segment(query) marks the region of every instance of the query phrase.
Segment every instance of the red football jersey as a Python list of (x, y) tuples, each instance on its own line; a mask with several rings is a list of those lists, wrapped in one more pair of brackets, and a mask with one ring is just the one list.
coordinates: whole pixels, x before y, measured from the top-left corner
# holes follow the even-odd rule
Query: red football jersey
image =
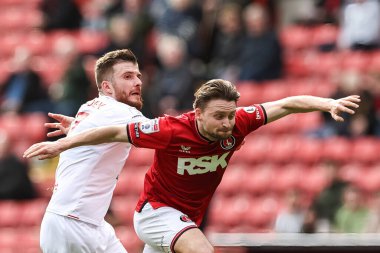
[(249, 107), (237, 108), (236, 115), (236, 123), (230, 138), (224, 140), (212, 142), (201, 136), (197, 128), (194, 111), (186, 113), (176, 117), (170, 116), (165, 116), (141, 123), (129, 124), (127, 128), (130, 141), (134, 146), (139, 147), (155, 149), (153, 164), (145, 175), (144, 188), (135, 210), (140, 211), (145, 203), (149, 202), (154, 208), (169, 206), (181, 211), (189, 216), (196, 224), (200, 224), (212, 197), (221, 180), (228, 163), (232, 155), (248, 134), (266, 123), (266, 117), (264, 109), (261, 105), (254, 105)]

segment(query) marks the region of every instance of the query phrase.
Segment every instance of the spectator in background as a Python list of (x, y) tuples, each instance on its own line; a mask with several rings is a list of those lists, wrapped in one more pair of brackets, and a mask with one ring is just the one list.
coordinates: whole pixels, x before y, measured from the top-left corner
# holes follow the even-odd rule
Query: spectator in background
[(372, 233), (380, 233), (380, 192), (374, 192), (372, 196), (372, 204), (369, 211), (369, 218), (368, 218), (365, 230), (365, 232)]
[(35, 112), (42, 112), (47, 113), (52, 106), (47, 90), (42, 83), (41, 77), (32, 69), (32, 61), (33, 57), (27, 49), (19, 46), (15, 51), (12, 61), (13, 72), (0, 87), (0, 111), (3, 112), (22, 113)]
[(139, 59), (143, 57), (144, 51), (144, 44), (140, 41), (136, 40), (134, 27), (131, 19), (123, 15), (120, 14), (113, 16), (109, 19), (108, 24), (108, 29), (107, 29), (109, 40), (107, 45), (102, 49), (95, 54), (100, 57), (108, 52), (116, 50), (128, 48), (135, 52), (137, 58)]
[(28, 169), (27, 165), (18, 159), (11, 151), (11, 144), (8, 135), (4, 132), (0, 131), (0, 200), (20, 200), (31, 199), (37, 197), (36, 191), (29, 177), (28, 173)]
[(334, 98), (342, 96), (345, 94), (351, 94), (351, 92), (358, 94), (363, 98), (363, 101), (360, 108), (354, 117), (350, 117), (347, 115), (342, 115), (347, 120), (342, 124), (338, 125), (331, 121), (325, 113), (324, 115), (325, 123), (322, 130), (322, 135), (323, 137), (335, 135), (350, 137), (355, 137), (369, 135), (375, 135), (377, 123), (376, 114), (376, 99), (370, 83), (368, 81), (365, 75), (355, 71), (350, 71), (346, 72), (342, 72), (338, 78), (338, 90), (331, 96)]
[(192, 57), (196, 57), (200, 55), (201, 47), (198, 36), (199, 29), (199, 25), (202, 18), (202, 12), (201, 8), (198, 3), (194, 0), (168, 0), (168, 5), (163, 14), (155, 23), (156, 25), (156, 30), (160, 33), (173, 35), (182, 38), (186, 43), (189, 54)]
[(65, 62), (66, 68), (60, 81), (50, 86), (50, 92), (55, 104), (54, 112), (74, 117), (81, 104), (85, 103), (89, 98), (90, 94), (91, 82), (88, 77), (84, 67), (84, 59), (78, 50), (75, 40), (69, 37), (61, 37), (56, 43), (55, 48), (55, 52), (60, 59)]
[(329, 232), (334, 222), (335, 216), (337, 211), (342, 204), (342, 200), (343, 192), (347, 185), (347, 183), (341, 180), (338, 174), (339, 170), (339, 166), (336, 162), (332, 161), (325, 161), (323, 164), (323, 168), (325, 169), (326, 181), (326, 187), (315, 198), (311, 208), (314, 211), (316, 220), (316, 232)]
[(303, 228), (305, 220), (306, 210), (302, 205), (300, 192), (296, 190), (289, 190), (286, 194), (285, 205), (285, 209), (279, 212), (276, 218), (274, 227), (274, 231), (278, 233), (298, 233), (303, 232)]
[(244, 10), (243, 16), (245, 24), (246, 33), (240, 53), (239, 61), (240, 71), (239, 80), (251, 80), (260, 82), (261, 81), (276, 79), (281, 78), (283, 70), (282, 49), (277, 33), (273, 30), (271, 28), (268, 22), (267, 10), (259, 4), (254, 3), (247, 6)]
[(101, 32), (106, 30), (107, 22), (106, 18), (104, 15), (104, 4), (99, 0), (90, 0), (92, 1), (87, 1), (83, 4), (82, 11), (82, 15), (81, 28), (92, 31), (97, 32)]
[(339, 44), (342, 49), (361, 50), (371, 50), (375, 49), (379, 47), (380, 31), (380, 6), (379, 1), (375, 0), (356, 0), (352, 2), (347, 4), (343, 9), (343, 17), (341, 23), (341, 33), (339, 41)]
[(336, 232), (347, 233), (360, 233), (365, 232), (365, 227), (368, 221), (369, 215), (369, 211), (364, 202), (363, 196), (361, 190), (352, 185), (348, 185), (344, 190), (343, 197), (343, 204), (338, 210), (336, 214), (335, 219), (334, 228)]
[(66, 29), (73, 30), (81, 28), (82, 15), (80, 10), (78, 6), (74, 0), (43, 0), (40, 5), (40, 9), (43, 15), (43, 19), (40, 28), (45, 31), (49, 31), (57, 29)]
[(239, 68), (238, 65), (238, 60), (236, 56), (239, 55), (242, 46), (243, 32), (241, 17), (241, 7), (235, 3), (228, 3), (223, 5), (222, 5), (217, 15), (216, 26), (215, 28), (210, 50), (210, 60), (208, 66), (208, 71), (210, 74), (210, 78), (220, 78), (233, 81), (237, 80), (237, 76)]
[(191, 108), (191, 103), (193, 96), (195, 79), (189, 68), (189, 62), (187, 52), (186, 43), (181, 38), (170, 35), (161, 35), (158, 40), (157, 51), (157, 56), (160, 64), (154, 77), (149, 91), (151, 104), (153, 113), (157, 116), (164, 114), (178, 115), (182, 111)]

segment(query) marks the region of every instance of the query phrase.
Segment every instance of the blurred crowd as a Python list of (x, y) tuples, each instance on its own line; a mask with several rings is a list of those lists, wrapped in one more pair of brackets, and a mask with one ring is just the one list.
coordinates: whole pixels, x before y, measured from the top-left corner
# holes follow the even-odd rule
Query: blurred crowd
[[(350, 65), (356, 55), (365, 55), (377, 60), (372, 61), (373, 65), (355, 68), (337, 69), (331, 66), (321, 79), (330, 81), (334, 87), (328, 96), (336, 98), (352, 94), (359, 94), (363, 100), (356, 115), (347, 119), (343, 124), (332, 121), (328, 115), (324, 115), (324, 124), (312, 134), (319, 138), (338, 136), (353, 138), (365, 136), (380, 137), (380, 3), (376, 0), (296, 0), (289, 1), (253, 0), (38, 0), (35, 9), (41, 16), (30, 28), (52, 38), (48, 56), (41, 53), (45, 48), (36, 50), (23, 46), (16, 47), (6, 56), (9, 73), (0, 77), (0, 122), (11, 115), (20, 115), (51, 112), (74, 116), (80, 105), (97, 94), (93, 70), (94, 63), (98, 57), (111, 50), (129, 48), (136, 54), (143, 77), (144, 116), (151, 117), (167, 114), (175, 115), (191, 108), (194, 92), (203, 81), (214, 78), (228, 79), (239, 87), (243, 83), (262, 88), (269, 82), (295, 79), (294, 73), (308, 76), (304, 69), (292, 71), (289, 60), (300, 55), (305, 56), (304, 63), (310, 54), (322, 55), (321, 65), (325, 64), (323, 56), (349, 55), (342, 63)], [(380, 194), (376, 192), (369, 202), (363, 203), (361, 189), (337, 180), (336, 176), (331, 176), (331, 182), (312, 204), (306, 207), (299, 204), (300, 193), (292, 190), (287, 194), (286, 209), (279, 214), (273, 226), (276, 232), (310, 232), (327, 231), (350, 232), (380, 232)], [(21, 180), (26, 179), (18, 173), (22, 170), (27, 173), (25, 162), (7, 152), (9, 143), (5, 132), (0, 135), (0, 168), (1, 180), (10, 178), (5, 170), (10, 169)], [(283, 34), (289, 26), (309, 30), (326, 25), (337, 30), (336, 36), (328, 34), (312, 45), (310, 40), (307, 49), (297, 44), (297, 33)], [(90, 39), (80, 44), (76, 35), (81, 31), (101, 38), (97, 44)], [(6, 185), (1, 183), (0, 196), (4, 199), (19, 199), (22, 192), (9, 191), (8, 195), (1, 191)], [(35, 198), (35, 191), (26, 188), (23, 198)], [(327, 164), (328, 169), (336, 170), (337, 164)], [(250, 100), (255, 103), (255, 96)]]

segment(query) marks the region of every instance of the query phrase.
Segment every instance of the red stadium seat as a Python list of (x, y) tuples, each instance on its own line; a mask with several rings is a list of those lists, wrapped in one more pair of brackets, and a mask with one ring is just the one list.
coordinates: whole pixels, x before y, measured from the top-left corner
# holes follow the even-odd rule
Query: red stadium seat
[(135, 253), (142, 252), (142, 251), (144, 244), (138, 237), (134, 230), (131, 226), (118, 226), (116, 227), (115, 228), (115, 232), (117, 236), (120, 240), (123, 245), (127, 250), (130, 253)]
[[(279, 163), (285, 163), (290, 162), (293, 160), (294, 150), (300, 145), (299, 137), (295, 135), (293, 135), (287, 134), (289, 135), (285, 135), (273, 136), (272, 141), (273, 142), (271, 150), (268, 154), (268, 159), (274, 162)], [(282, 119), (284, 121), (288, 119)]]
[(132, 148), (132, 149), (127, 160), (126, 165), (127, 167), (140, 166), (149, 166), (152, 164), (154, 156), (154, 151), (153, 149), (139, 148)]
[[(307, 138), (303, 138), (299, 140), (300, 144), (295, 147), (293, 156), (295, 160), (300, 162), (309, 164), (313, 164), (321, 160), (322, 141), (318, 139)], [(302, 124), (300, 120), (298, 124)]]
[(322, 158), (328, 160), (338, 161), (343, 162), (347, 162), (350, 158), (351, 160), (352, 150), (352, 146), (351, 142), (347, 139), (342, 137), (332, 137), (334, 138), (329, 138), (325, 140), (324, 140), (322, 149), (321, 150)]
[(32, 201), (26, 201), (21, 207), (20, 205), (21, 210), (19, 219), (20, 221), (20, 225), (23, 226), (38, 226), (40, 225), (48, 203), (47, 199), (40, 198), (42, 199), (30, 200)]
[(359, 52), (345, 52), (342, 56), (342, 69), (348, 71), (352, 70), (356, 71), (360, 71), (362, 72), (366, 71), (369, 64), (371, 60), (371, 56), (369, 53)]
[(111, 204), (111, 209), (113, 213), (117, 220), (118, 220), (124, 225), (132, 225), (133, 223), (133, 217), (136, 205), (138, 200), (138, 196), (122, 196), (118, 197), (114, 197)]
[(306, 27), (294, 25), (295, 26), (289, 26), (282, 28), (280, 35), (280, 37), (282, 44), (287, 51), (294, 51), (303, 50), (311, 48), (311, 39), (310, 41), (312, 31)]
[(218, 192), (223, 193), (221, 194), (231, 195), (236, 194), (241, 191), (241, 186), (244, 185), (248, 175), (247, 176), (248, 171), (246, 167), (246, 166), (240, 164), (234, 165), (236, 164), (232, 164), (227, 167), (222, 180), (218, 188)]
[(284, 193), (289, 190), (298, 188), (302, 179), (302, 173), (305, 167), (301, 164), (296, 163), (292, 163), (284, 166), (278, 166), (275, 170), (275, 177), (274, 177), (271, 185), (271, 189), (279, 193)]
[(254, 165), (253, 169), (250, 170), (245, 181), (245, 185), (241, 186), (243, 190), (251, 194), (262, 194), (268, 192), (270, 189), (274, 179), (275, 175), (274, 166), (268, 163), (261, 163), (263, 164)]
[(20, 220), (19, 218), (21, 214), (22, 208), (21, 210), (22, 203), (17, 202), (9, 200), (6, 201), (0, 201), (0, 228), (5, 227), (16, 227), (20, 224)]
[(240, 94), (240, 97), (238, 101), (238, 106), (248, 106), (259, 103), (263, 102), (261, 94), (262, 90), (262, 88), (259, 84), (252, 82), (241, 82), (237, 84), (236, 85), (238, 90)]
[(364, 173), (362, 172), (360, 176), (357, 180), (357, 185), (363, 190), (364, 190), (368, 193), (374, 193), (379, 191), (380, 189), (380, 165), (376, 164), (366, 169)]
[(21, 120), (23, 125), (26, 129), (27, 130), (23, 132), (24, 138), (28, 140), (33, 143), (39, 142), (45, 140), (46, 138), (47, 129), (45, 128), (44, 123), (48, 122), (48, 119), (45, 113), (30, 113), (22, 116), (21, 115)]
[(247, 137), (245, 142), (237, 152), (235, 152), (231, 159), (231, 163), (244, 163), (251, 164), (258, 163), (262, 162), (266, 160), (271, 149), (272, 143), (272, 137), (268, 135), (257, 135), (253, 134), (253, 135)]
[(339, 29), (337, 26), (329, 24), (325, 24), (316, 27), (312, 29), (312, 45), (316, 47), (319, 46), (332, 44), (330, 45), (336, 44), (338, 37), (339, 33)]
[(380, 141), (376, 138), (364, 137), (362, 138), (354, 139), (352, 147), (351, 159), (358, 162), (366, 163), (370, 163), (379, 162), (380, 160), (379, 149), (380, 151)]
[(325, 174), (325, 169), (321, 167), (317, 166), (311, 168), (307, 168), (305, 167), (302, 173), (302, 177), (299, 182), (300, 189), (304, 192), (307, 193), (312, 196), (315, 196), (323, 190), (326, 186), (327, 182), (327, 178)]
[(361, 177), (366, 174), (366, 168), (363, 164), (355, 162), (350, 162), (340, 167), (338, 174), (339, 178), (343, 180), (344, 181), (357, 185)]

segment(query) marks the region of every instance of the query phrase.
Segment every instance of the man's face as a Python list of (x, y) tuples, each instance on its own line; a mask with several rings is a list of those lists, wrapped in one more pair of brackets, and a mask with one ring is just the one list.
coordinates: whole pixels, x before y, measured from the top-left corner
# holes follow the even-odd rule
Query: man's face
[(114, 98), (118, 101), (129, 105), (135, 107), (140, 110), (141, 110), (143, 104), (141, 95), (141, 85), (142, 87), (141, 74), (138, 65), (131, 62), (120, 62), (113, 66), (114, 71), (113, 78), (111, 82), (114, 90)]
[(236, 103), (233, 101), (228, 101), (220, 99), (216, 99), (209, 102), (204, 110), (199, 109), (201, 108), (196, 108), (196, 116), (197, 120), (198, 128), (201, 134), (208, 139), (212, 141), (221, 140), (226, 139), (231, 136), (233, 127), (234, 127), (235, 123)]

